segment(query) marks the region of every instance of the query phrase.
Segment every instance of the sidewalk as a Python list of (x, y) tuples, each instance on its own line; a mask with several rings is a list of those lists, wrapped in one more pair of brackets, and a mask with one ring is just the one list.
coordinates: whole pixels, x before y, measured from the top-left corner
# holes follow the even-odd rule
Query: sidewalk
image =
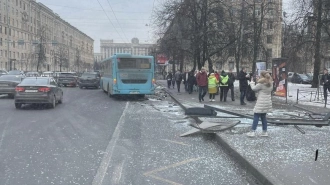
[[(329, 147), (330, 141), (330, 127), (299, 126), (307, 133), (303, 134), (291, 125), (285, 126), (268, 125), (269, 137), (265, 138), (258, 137), (252, 138), (248, 138), (245, 134), (249, 131), (252, 124), (252, 120), (239, 118), (232, 119), (226, 118), (229, 120), (240, 120), (242, 123), (230, 130), (217, 133), (216, 138), (219, 144), (227, 149), (230, 154), (245, 168), (251, 172), (262, 184), (291, 185), (289, 184), (306, 185), (314, 184), (323, 185), (329, 184), (330, 180), (329, 165), (330, 167), (330, 151)], [(227, 98), (227, 102), (220, 102), (220, 98), (218, 94), (215, 102), (209, 102), (208, 95), (204, 98), (204, 102), (199, 103), (198, 98), (198, 93), (189, 94), (184, 91), (183, 84), (181, 88), (181, 93), (178, 93), (176, 89), (167, 89), (166, 81), (159, 80), (158, 84), (165, 87), (170, 94), (185, 107), (203, 107), (205, 104), (233, 111), (252, 115), (255, 102), (247, 102), (247, 106), (241, 106), (238, 97), (239, 93), (236, 93), (236, 97), (234, 102)], [(321, 113), (329, 112), (329, 109), (315, 106), (305, 105), (298, 105), (300, 108), (284, 103), (282, 99), (273, 98), (273, 112), (267, 115), (268, 117), (289, 118), (293, 115), (303, 117), (306, 113), (303, 109), (315, 112)], [(201, 118), (201, 120), (216, 121), (220, 121), (213, 118)], [(315, 162), (315, 153), (318, 148), (318, 158)], [(261, 132), (261, 124), (256, 131)], [(218, 112), (218, 116), (223, 114)]]

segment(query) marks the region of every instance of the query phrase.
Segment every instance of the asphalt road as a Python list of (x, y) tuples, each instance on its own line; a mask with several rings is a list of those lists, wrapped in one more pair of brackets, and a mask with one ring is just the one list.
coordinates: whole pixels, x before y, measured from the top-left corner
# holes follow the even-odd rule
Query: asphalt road
[(28, 105), (19, 110), (15, 109), (14, 100), (5, 97), (0, 99), (0, 185), (71, 184), (106, 185), (124, 184), (141, 185), (155, 184), (160, 185), (172, 184), (176, 185), (183, 184), (209, 185), (234, 184), (256, 184), (254, 178), (241, 168), (213, 141), (211, 136), (203, 136), (199, 135), (182, 138), (178, 136), (190, 129), (188, 125), (192, 120), (185, 118), (181, 109), (170, 100), (158, 101), (154, 99), (141, 101), (137, 100), (125, 100), (111, 99), (99, 89), (82, 89), (69, 87), (64, 89), (64, 99), (63, 104), (57, 105), (55, 109)]

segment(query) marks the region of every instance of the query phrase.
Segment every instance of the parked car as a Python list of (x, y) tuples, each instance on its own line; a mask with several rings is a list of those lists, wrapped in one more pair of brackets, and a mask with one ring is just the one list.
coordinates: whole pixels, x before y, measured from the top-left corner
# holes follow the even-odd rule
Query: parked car
[(1, 76), (0, 77), (0, 94), (8, 94), (8, 97), (13, 98), (14, 98), (15, 92), (15, 87), (21, 82), (23, 78), (22, 79), (21, 75), (3, 75)]
[(9, 73), (5, 70), (0, 70), (0, 76), (8, 74)]
[(311, 81), (309, 77), (307, 75), (303, 74), (294, 73), (294, 74), (291, 80), (292, 83), (308, 84), (312, 83), (311, 82)]
[(100, 86), (100, 74), (96, 72), (90, 72), (88, 73), (83, 73), (80, 78), (79, 76), (78, 83), (79, 87), (81, 90), (84, 86), (86, 88), (88, 87), (92, 87), (99, 88)]
[(290, 82), (291, 82), (294, 72), (288, 72), (288, 76), (287, 80)]
[(15, 98), (15, 106), (18, 110), (24, 104), (48, 104), (53, 108), (55, 108), (57, 102), (58, 103), (62, 103), (63, 99), (63, 92), (59, 85), (56, 82), (54, 78), (50, 77), (26, 77), (21, 83), (16, 86), (15, 91), (16, 91)]
[(73, 75), (75, 74), (68, 72), (70, 73), (66, 72), (60, 72), (56, 73), (56, 75), (57, 83), (62, 85), (65, 86), (71, 86), (76, 87), (77, 83), (76, 76)]
[(39, 77), (40, 76), (39, 72), (28, 72), (24, 75), (27, 77)]
[(50, 71), (45, 71), (47, 72), (43, 72), (41, 76), (46, 77), (54, 77), (55, 76), (54, 72)]

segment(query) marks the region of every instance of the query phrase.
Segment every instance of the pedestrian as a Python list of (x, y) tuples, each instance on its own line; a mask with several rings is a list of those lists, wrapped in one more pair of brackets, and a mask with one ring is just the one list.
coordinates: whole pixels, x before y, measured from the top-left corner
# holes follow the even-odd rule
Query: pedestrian
[(217, 91), (217, 84), (219, 83), (214, 73), (211, 73), (208, 79), (208, 87), (209, 97), (209, 101), (215, 101), (215, 95)]
[(174, 90), (175, 86), (174, 88), (175, 85), (175, 81), (176, 83), (175, 78), (175, 74), (173, 74), (172, 77), (172, 86)]
[(220, 101), (224, 100), (225, 103), (226, 101), (228, 90), (228, 85), (229, 77), (227, 73), (223, 70), (221, 73), (220, 80)]
[(242, 105), (246, 105), (246, 103), (244, 101), (246, 94), (246, 93), (248, 86), (248, 81), (250, 78), (250, 76), (246, 73), (246, 69), (244, 66), (240, 72), (239, 71), (238, 77), (239, 81), (240, 95), (240, 104)]
[(207, 74), (204, 67), (202, 67), (201, 70), (201, 72), (197, 73), (196, 78), (197, 83), (199, 92), (199, 102), (204, 101), (204, 98), (207, 92), (208, 79)]
[(257, 101), (254, 108), (254, 117), (251, 131), (246, 135), (253, 138), (256, 134), (255, 130), (256, 131), (259, 120), (259, 118), (261, 118), (262, 124), (262, 130), (263, 130), (260, 136), (266, 137), (268, 136), (267, 131), (267, 123), (266, 114), (270, 112), (271, 112), (272, 108), (271, 91), (272, 93), (272, 84), (273, 82), (271, 76), (266, 71), (262, 71), (260, 74), (260, 78), (257, 82), (257, 86), (253, 80), (250, 84), (250, 85), (253, 91), (258, 92)]
[(330, 93), (330, 77), (328, 73), (328, 70), (326, 69), (324, 69), (323, 74), (321, 78), (321, 82), (323, 86), (323, 93), (325, 102), (325, 106), (327, 104), (327, 100), (328, 90)]
[(180, 87), (182, 79), (182, 75), (180, 71), (178, 70), (175, 74), (175, 80), (177, 85), (177, 89), (179, 93), (180, 91)]
[(228, 74), (229, 78), (228, 83), (228, 87), (231, 92), (231, 97), (232, 101), (235, 101), (234, 92), (234, 88), (235, 76), (232, 72), (232, 69), (230, 69)]
[(166, 76), (168, 88), (172, 87), (171, 86), (173, 76), (171, 72), (169, 74), (168, 72), (167, 78)]
[(196, 84), (197, 86), (196, 78), (197, 77), (195, 77), (193, 72), (189, 72), (188, 75), (187, 83), (188, 85), (188, 92), (190, 95), (193, 91), (193, 88)]

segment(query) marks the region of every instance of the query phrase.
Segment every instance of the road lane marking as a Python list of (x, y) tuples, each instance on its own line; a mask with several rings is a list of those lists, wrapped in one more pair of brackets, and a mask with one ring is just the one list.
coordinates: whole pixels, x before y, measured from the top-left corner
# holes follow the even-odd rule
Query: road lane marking
[(191, 159), (186, 160), (170, 165), (157, 169), (147, 172), (142, 175), (144, 175), (148, 177), (150, 177), (158, 180), (164, 182), (174, 185), (181, 185), (181, 184), (165, 179), (154, 175), (152, 174), (159, 172), (172, 168), (174, 168), (188, 163), (202, 159), (200, 158), (193, 158)]
[(6, 134), (6, 130), (10, 121), (11, 121), (11, 117), (9, 117), (6, 122), (5, 125), (5, 126), (1, 135), (0, 144), (0, 153), (2, 150), (2, 146), (4, 138)]
[(118, 139), (119, 139), (120, 130), (122, 125), (125, 121), (124, 120), (126, 115), (127, 109), (128, 111), (129, 102), (127, 102), (125, 107), (113, 134), (111, 140), (110, 140), (103, 157), (101, 163), (93, 180), (92, 185), (102, 185), (104, 179), (112, 157), (114, 149)]
[(148, 175), (148, 176), (158, 180), (161, 181), (174, 185), (183, 185), (178, 183), (162, 178), (154, 175)]
[(182, 142), (179, 142), (165, 139), (161, 139), (161, 140), (173, 143), (182, 145), (187, 146), (191, 146)]
[(123, 160), (120, 164), (116, 166), (112, 176), (112, 184), (120, 184), (120, 180), (122, 175), (122, 172), (125, 160)]

